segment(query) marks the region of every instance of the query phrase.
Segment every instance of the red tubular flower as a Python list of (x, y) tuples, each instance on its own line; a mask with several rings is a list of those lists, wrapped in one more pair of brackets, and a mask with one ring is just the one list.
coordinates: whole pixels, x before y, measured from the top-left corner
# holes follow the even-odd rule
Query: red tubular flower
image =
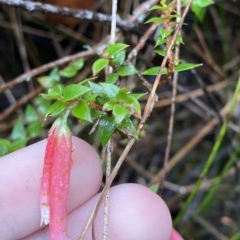
[(41, 193), (40, 197), (41, 209), (41, 216), (42, 218), (41, 223), (48, 224), (49, 222), (50, 230), (50, 240), (69, 240), (67, 233), (67, 225), (66, 221), (67, 211), (68, 189), (69, 189), (70, 172), (72, 160), (71, 161), (72, 143), (71, 133), (66, 122), (66, 118), (59, 117), (54, 123), (52, 127), (49, 132), (44, 161), (43, 174), (41, 185)]

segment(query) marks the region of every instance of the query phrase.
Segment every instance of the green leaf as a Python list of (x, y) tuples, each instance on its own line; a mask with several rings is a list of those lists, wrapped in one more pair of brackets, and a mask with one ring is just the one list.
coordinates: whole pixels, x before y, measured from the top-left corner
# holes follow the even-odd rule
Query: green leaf
[(148, 93), (134, 93), (129, 95), (131, 96), (138, 100), (139, 99)]
[(70, 63), (68, 66), (60, 71), (60, 75), (67, 78), (71, 78), (75, 76), (77, 74), (77, 70), (74, 65), (73, 63)]
[(97, 72), (98, 73), (103, 69), (109, 64), (109, 60), (104, 58), (99, 58), (101, 59), (96, 60), (93, 65), (92, 67), (93, 75), (94, 76), (96, 76)]
[(53, 82), (54, 81), (56, 83), (60, 81), (60, 78), (58, 68), (55, 67), (50, 73), (49, 76)]
[(101, 142), (103, 146), (104, 148), (113, 134), (116, 128), (116, 123), (113, 116), (112, 116), (104, 115), (106, 116), (102, 116), (99, 121), (99, 129)]
[(93, 82), (89, 81), (88, 83), (90, 87), (93, 94), (100, 94), (104, 93), (104, 91), (101, 85), (99, 84), (97, 84)]
[(26, 108), (25, 113), (26, 121), (29, 123), (33, 122), (37, 120), (38, 120), (38, 116), (36, 111), (29, 103)]
[(174, 71), (179, 72), (189, 70), (203, 65), (201, 64), (186, 63), (182, 64), (180, 64), (175, 66), (174, 69)]
[(176, 39), (178, 43), (179, 42), (183, 44), (184, 44), (182, 37), (182, 35), (178, 35)]
[(47, 89), (53, 87), (55, 85), (55, 81), (50, 78), (52, 77), (46, 76), (40, 76), (42, 77), (38, 77), (37, 80), (42, 87)]
[(118, 127), (117, 129), (128, 136), (130, 139), (130, 137), (134, 137), (134, 138), (138, 139), (137, 131), (136, 130), (131, 120), (127, 117), (125, 118), (124, 119)]
[(165, 19), (180, 18), (181, 18), (181, 15), (179, 14), (170, 14), (163, 17)]
[(212, 0), (194, 0), (192, 5), (197, 6), (203, 8), (210, 6), (208, 5), (214, 4), (214, 1)]
[(47, 94), (40, 94), (40, 96), (41, 96), (45, 99), (61, 99), (62, 97), (62, 89), (60, 85), (58, 83), (58, 85), (54, 87), (49, 89)]
[(27, 127), (27, 132), (29, 137), (31, 138), (35, 138), (38, 137), (42, 129), (42, 123), (41, 121), (37, 121), (32, 123)]
[(74, 62), (73, 63), (73, 67), (77, 70), (78, 70), (79, 72), (80, 68), (81, 70), (84, 65), (84, 60), (83, 59), (79, 59)]
[(83, 120), (87, 121), (92, 122), (89, 106), (87, 104), (84, 100), (79, 100), (79, 102), (74, 108), (73, 106), (72, 113), (73, 115), (81, 120)]
[(43, 87), (47, 89), (51, 88), (52, 87), (58, 82), (60, 81), (60, 77), (59, 75), (58, 68), (54, 68), (50, 73), (49, 76), (42, 76), (37, 78), (37, 80), (40, 84)]
[(111, 45), (106, 48), (104, 52), (104, 54), (108, 55), (108, 56), (112, 57), (118, 53), (119, 52), (123, 50), (129, 46), (130, 45), (128, 45), (121, 43), (117, 43), (112, 45)]
[(35, 97), (35, 102), (37, 106), (37, 111), (40, 115), (45, 116), (48, 110), (48, 109), (50, 106), (51, 105), (50, 102), (46, 101), (41, 97), (37, 97), (36, 99)]
[(109, 98), (115, 98), (119, 91), (120, 90), (119, 87), (118, 87), (115, 85), (107, 83), (100, 83), (104, 91)]
[[(203, 64), (194, 64), (190, 63), (186, 63), (184, 64), (180, 64), (175, 66), (174, 68), (174, 72), (179, 72), (188, 70), (194, 68), (201, 66)], [(154, 67), (149, 69), (148, 69), (143, 72), (142, 75), (157, 75), (160, 69), (160, 67)], [(165, 68), (164, 67), (162, 75), (163, 73), (163, 75), (167, 73), (167, 68)]]
[(48, 110), (46, 115), (55, 116), (59, 114), (67, 107), (67, 103), (59, 101), (55, 101), (57, 102), (54, 102)]
[(196, 5), (192, 5), (191, 8), (191, 9), (197, 17), (200, 22), (202, 22), (205, 16), (206, 12), (206, 8), (203, 8)]
[(149, 9), (149, 11), (159, 9), (157, 10), (165, 11), (169, 9), (167, 5), (164, 6), (154, 5)]
[[(154, 67), (150, 68), (146, 70), (141, 74), (143, 75), (157, 75), (160, 69), (160, 67)], [(167, 68), (165, 67), (162, 72), (162, 76), (163, 75), (167, 73)]]
[(169, 34), (170, 36), (171, 32), (173, 32), (173, 29), (171, 29), (167, 30), (162, 28), (161, 30), (160, 28), (160, 34), (162, 38), (163, 39), (165, 39)]
[(113, 60), (114, 65), (118, 68), (124, 63), (126, 56), (126, 51), (122, 51), (118, 52), (114, 57)]
[(159, 188), (160, 187), (156, 184), (150, 186), (150, 190), (154, 192), (154, 193), (158, 193), (157, 192)]
[(129, 111), (125, 108), (118, 104), (115, 104), (113, 108), (113, 114), (115, 118), (116, 123), (118, 126), (129, 113)]
[(9, 152), (13, 152), (26, 146), (27, 144), (28, 139), (24, 138), (26, 139), (18, 139), (13, 142), (10, 146), (9, 148)]
[(116, 83), (119, 78), (119, 75), (116, 73), (112, 73), (108, 74), (106, 81), (106, 83), (108, 83), (112, 84)]
[[(202, 21), (205, 15), (206, 9), (209, 5), (214, 4), (214, 1), (210, 0), (194, 0), (191, 6), (191, 10), (193, 11), (200, 21)], [(183, 1), (182, 6), (186, 6), (188, 2), (188, 0), (184, 0), (186, 1)]]
[(141, 108), (140, 104), (137, 99), (133, 97), (130, 95), (126, 98), (125, 102), (129, 105), (129, 109), (131, 113), (131, 114), (140, 119), (141, 119)]
[(155, 17), (151, 18), (147, 21), (144, 23), (153, 23), (151, 22), (163, 23), (164, 22), (163, 18), (158, 17)]
[(153, 51), (155, 52), (159, 55), (165, 57), (166, 55), (166, 50), (157, 50)]
[(119, 76), (123, 76), (121, 77), (132, 75), (138, 73), (138, 72), (134, 66), (133, 65), (129, 65), (127, 66), (121, 66), (118, 71)]
[(91, 90), (89, 87), (84, 86), (80, 84), (73, 84), (66, 86), (63, 91), (64, 95), (63, 99), (61, 100), (64, 101), (69, 101), (78, 97), (82, 95)]
[(116, 103), (116, 101), (111, 100), (107, 102), (103, 105), (103, 111), (108, 111), (112, 110), (114, 106)]
[(164, 39), (160, 37), (159, 36), (154, 47), (156, 47), (165, 43), (166, 43), (166, 39)]
[(98, 109), (90, 109), (90, 114), (92, 118), (100, 117), (102, 115), (102, 111), (101, 111)]
[(9, 140), (5, 139), (0, 139), (0, 157), (4, 156), (5, 155), (9, 152), (9, 149), (11, 144)]
[(21, 119), (18, 119), (14, 125), (11, 135), (11, 139), (14, 140), (21, 140), (26, 139), (26, 133), (23, 123)]

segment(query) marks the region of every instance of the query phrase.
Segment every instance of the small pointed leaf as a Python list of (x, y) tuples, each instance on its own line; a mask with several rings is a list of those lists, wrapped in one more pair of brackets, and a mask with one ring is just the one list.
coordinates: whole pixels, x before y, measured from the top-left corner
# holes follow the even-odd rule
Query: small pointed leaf
[(133, 65), (129, 65), (127, 66), (121, 66), (118, 71), (119, 76), (123, 76), (121, 77), (132, 75), (138, 73), (138, 72), (134, 66)]
[(133, 97), (130, 95), (129, 95), (126, 100), (125, 102), (128, 104), (129, 104), (129, 109), (131, 113), (132, 114), (136, 117), (141, 119), (141, 108), (140, 104), (137, 99)]
[(175, 66), (174, 69), (174, 71), (178, 72), (183, 71), (189, 70), (197, 67), (202, 66), (202, 64), (185, 63), (184, 64), (180, 64)]
[(112, 73), (108, 74), (106, 81), (106, 83), (108, 83), (112, 84), (116, 83), (119, 78), (119, 75), (116, 73)]
[(26, 121), (29, 123), (33, 122), (37, 120), (38, 120), (38, 116), (36, 111), (29, 103), (26, 108), (25, 113)]
[(56, 82), (55, 81), (50, 78), (52, 77), (46, 76), (40, 76), (42, 77), (38, 77), (37, 80), (42, 87), (47, 89), (52, 87), (54, 86)]
[(172, 29), (167, 30), (162, 28), (161, 30), (160, 28), (160, 34), (162, 38), (163, 39), (164, 39), (170, 34), (172, 34), (170, 33), (174, 30)]
[(152, 18), (151, 18), (147, 21), (145, 22), (148, 23), (156, 22), (159, 23), (163, 23), (164, 22), (163, 18), (158, 17), (154, 17)]
[(20, 139), (14, 140), (14, 143), (13, 141), (9, 148), (9, 152), (13, 152), (26, 146), (27, 144), (28, 139), (24, 138), (26, 139)]
[(131, 96), (138, 100), (139, 99), (148, 93), (134, 93), (129, 95)]
[(112, 57), (118, 53), (119, 52), (123, 50), (129, 46), (130, 45), (128, 45), (121, 43), (117, 43), (112, 45), (111, 45), (106, 48), (104, 52), (104, 54), (108, 55), (108, 56)]
[(149, 10), (149, 11), (157, 9), (163, 11), (165, 11), (169, 9), (167, 6), (165, 6), (153, 5)]
[(59, 101), (55, 101), (57, 102), (54, 102), (48, 110), (46, 115), (55, 116), (59, 114), (67, 107), (67, 103)]
[(74, 65), (73, 63), (70, 63), (68, 66), (60, 71), (60, 75), (67, 78), (71, 78), (75, 76), (77, 74), (77, 70)]
[(113, 61), (116, 67), (118, 68), (124, 63), (126, 56), (126, 51), (121, 51), (119, 52), (114, 56)]
[(106, 116), (102, 116), (99, 121), (99, 129), (101, 142), (103, 146), (104, 148), (113, 134), (116, 128), (116, 123), (114, 117), (112, 116), (104, 115)]
[(97, 72), (98, 73), (103, 69), (109, 64), (109, 60), (104, 58), (99, 58), (101, 59), (96, 60), (93, 65), (92, 67), (93, 75), (94, 76), (96, 76)]
[(81, 68), (82, 70), (82, 68), (84, 65), (84, 60), (83, 59), (79, 59), (74, 62), (73, 63), (74, 68), (79, 71)]
[(107, 83), (100, 83), (104, 91), (109, 98), (115, 98), (119, 91), (120, 90), (119, 87), (118, 87), (115, 85)]
[(134, 137), (134, 138), (138, 139), (137, 131), (136, 130), (131, 120), (127, 117), (125, 118), (124, 119), (118, 127), (118, 130), (125, 134), (130, 138), (130, 137)]
[(155, 46), (153, 47), (156, 47), (165, 43), (166, 43), (166, 39), (164, 39), (160, 37), (159, 37), (156, 42)]
[(79, 100), (79, 103), (72, 109), (72, 113), (73, 115), (81, 120), (83, 120), (87, 121), (92, 122), (92, 119), (91, 118), (89, 106), (87, 104), (84, 100)]
[(64, 90), (63, 89), (64, 96), (62, 100), (63, 101), (69, 101), (78, 97), (82, 95), (91, 90), (89, 87), (84, 86), (80, 84), (73, 84), (66, 86)]
[(166, 55), (166, 50), (157, 50), (153, 51), (155, 52), (159, 55), (165, 57)]
[(26, 133), (23, 123), (21, 119), (18, 119), (14, 125), (11, 135), (11, 139), (14, 140), (21, 140), (26, 139)]
[(9, 149), (11, 144), (9, 140), (5, 139), (0, 139), (0, 157), (1, 157), (7, 154), (8, 152), (9, 154)]
[(113, 114), (115, 118), (116, 124), (119, 125), (127, 115), (130, 112), (127, 109), (118, 104), (115, 104), (113, 108)]
[(116, 102), (112, 100), (111, 100), (107, 102), (103, 105), (103, 111), (108, 111), (112, 110)]
[(42, 123), (41, 121), (37, 121), (32, 123), (27, 127), (27, 133), (30, 138), (34, 138), (38, 137), (41, 131), (42, 127)]
[(60, 78), (58, 68), (54, 68), (50, 73), (49, 76), (53, 82), (54, 81), (56, 83), (60, 81)]
[[(160, 69), (160, 67), (154, 67), (150, 68), (146, 70), (141, 74), (143, 75), (157, 75)], [(162, 74), (163, 75), (167, 73), (167, 68), (164, 68)]]
[(104, 93), (104, 91), (101, 85), (99, 84), (97, 84), (93, 82), (89, 81), (88, 83), (90, 87), (93, 94), (99, 94)]

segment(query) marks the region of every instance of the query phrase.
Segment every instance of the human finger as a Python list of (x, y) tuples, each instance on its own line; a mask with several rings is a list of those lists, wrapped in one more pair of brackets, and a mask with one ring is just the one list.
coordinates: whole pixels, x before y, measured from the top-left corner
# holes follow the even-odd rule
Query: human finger
[[(136, 184), (123, 184), (111, 188), (110, 193), (109, 213), (108, 224), (108, 234), (107, 239), (116, 240), (169, 240), (172, 229), (172, 220), (168, 208), (162, 199), (146, 187)], [(99, 197), (99, 194), (98, 194), (80, 207), (76, 209), (68, 215), (68, 224), (69, 236), (71, 240), (78, 240), (82, 229)], [(95, 232), (96, 240), (102, 239), (104, 212), (104, 205), (102, 204), (97, 215), (94, 225), (95, 227)], [(24, 240), (49, 240), (48, 227), (38, 232), (23, 239)], [(91, 226), (88, 230), (84, 240), (88, 240), (92, 239), (91, 231), (92, 227)]]

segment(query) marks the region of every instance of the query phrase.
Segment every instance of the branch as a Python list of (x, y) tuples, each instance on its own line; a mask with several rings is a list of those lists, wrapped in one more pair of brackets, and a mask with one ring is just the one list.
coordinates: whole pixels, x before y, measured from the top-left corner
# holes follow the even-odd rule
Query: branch
[[(38, 12), (54, 14), (58, 14), (83, 20), (87, 20), (104, 24), (110, 24), (112, 20), (111, 16), (100, 13), (95, 13), (91, 11), (86, 10), (74, 9), (72, 8), (55, 6), (50, 4), (44, 4), (39, 2), (35, 2), (20, 0), (0, 0), (0, 4), (17, 7), (21, 8), (30, 12)], [(117, 27), (118, 27), (127, 31), (133, 31), (137, 29), (137, 25), (133, 23), (124, 21), (119, 17), (117, 17), (116, 23)]]

